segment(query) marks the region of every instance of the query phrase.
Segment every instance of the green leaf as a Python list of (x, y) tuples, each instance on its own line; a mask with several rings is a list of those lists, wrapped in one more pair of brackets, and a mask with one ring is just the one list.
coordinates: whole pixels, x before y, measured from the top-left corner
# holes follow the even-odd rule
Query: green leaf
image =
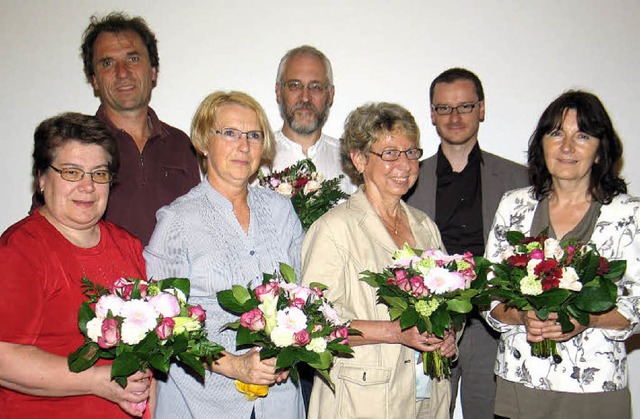
[(91, 320), (96, 317), (95, 312), (87, 302), (83, 302), (79, 309), (78, 318), (78, 325), (83, 335), (87, 336), (86, 324)]
[(405, 309), (404, 309), (400, 307), (390, 307), (389, 310), (390, 319), (393, 321), (397, 320), (402, 314), (403, 313)]
[(562, 331), (563, 333), (567, 333), (573, 331), (575, 328), (569, 316), (564, 310), (560, 310), (557, 314), (558, 314), (558, 318), (560, 323), (562, 327)]
[(295, 284), (297, 281), (296, 275), (294, 269), (290, 266), (286, 264), (281, 262), (279, 265), (280, 269), (280, 271), (285, 280), (289, 283)]
[(590, 321), (589, 314), (577, 308), (574, 304), (569, 304), (566, 308), (569, 315), (574, 318), (581, 324), (584, 326), (588, 326)]
[(624, 260), (612, 260), (614, 261), (609, 261), (609, 265), (610, 269), (608, 273), (604, 275), (604, 278), (615, 282), (616, 281), (623, 276), (626, 270), (627, 266), (627, 262)]
[(225, 290), (217, 293), (217, 298), (220, 305), (225, 309), (235, 314), (239, 315), (245, 312), (244, 306), (238, 302), (233, 293), (232, 290)]
[(565, 289), (559, 288), (553, 288), (539, 295), (535, 296), (529, 296), (528, 300), (534, 307), (539, 308), (545, 307), (554, 311), (558, 311), (553, 309), (557, 307), (567, 299), (571, 295), (571, 291)]
[(461, 313), (469, 313), (473, 307), (469, 299), (461, 299), (455, 298), (457, 299), (448, 300), (446, 305), (449, 310), (454, 312)]
[(431, 332), (438, 337), (442, 338), (444, 335), (444, 331), (450, 327), (451, 323), (451, 318), (449, 313), (443, 304), (437, 310), (432, 313), (430, 317), (432, 324), (432, 328)]
[(581, 310), (590, 313), (605, 312), (615, 305), (617, 296), (617, 286), (608, 280), (598, 277), (583, 286), (582, 290), (579, 292), (574, 301), (575, 306)]
[(238, 328), (236, 336), (236, 345), (239, 347), (246, 345), (253, 345), (256, 341), (260, 339), (260, 335), (258, 332), (254, 332), (247, 328), (242, 326)]
[(69, 368), (71, 371), (76, 373), (84, 371), (94, 365), (100, 357), (100, 349), (96, 342), (87, 342), (76, 350), (76, 351), (70, 354), (67, 359)]
[(516, 231), (509, 231), (506, 233), (506, 237), (508, 241), (511, 245), (515, 245), (519, 243), (521, 240), (525, 238), (525, 236), (522, 232)]
[(290, 367), (297, 360), (296, 353), (299, 348), (293, 347), (284, 347), (280, 352), (277, 357), (276, 364), (276, 369), (281, 368), (285, 369)]
[(160, 289), (163, 290), (170, 288), (178, 289), (184, 293), (187, 298), (190, 294), (190, 283), (189, 279), (185, 278), (178, 278), (172, 277), (174, 278), (168, 278), (158, 281)]
[(114, 359), (111, 369), (111, 378), (113, 379), (119, 377), (127, 377), (139, 370), (142, 364), (141, 360), (138, 355), (132, 352), (124, 352)]
[(164, 373), (168, 373), (170, 362), (171, 351), (164, 353), (155, 353), (149, 357), (149, 363), (153, 369), (160, 371)]
[(316, 363), (310, 363), (309, 365), (313, 368), (319, 371), (326, 370), (330, 367), (333, 361), (333, 355), (329, 352), (331, 351), (325, 351), (317, 354), (320, 360)]
[(377, 279), (377, 275), (379, 275), (369, 271), (368, 271), (361, 272), (361, 275), (365, 275), (359, 279), (366, 283), (375, 288), (379, 287), (379, 285)]
[(335, 391), (335, 386), (330, 377), (328, 370), (324, 369), (316, 369), (317, 373), (320, 374), (332, 390)]
[(400, 326), (403, 330), (411, 327), (415, 325), (418, 318), (419, 318), (419, 314), (416, 312), (414, 307), (409, 307), (404, 311), (400, 317)]
[(202, 362), (196, 357), (188, 352), (186, 352), (177, 355), (176, 358), (179, 362), (186, 366), (201, 377), (204, 378), (205, 376), (205, 370)]
[(238, 303), (244, 307), (244, 305), (247, 301), (251, 299), (251, 296), (249, 292), (245, 287), (238, 285), (233, 285), (231, 290), (234, 297)]
[(407, 302), (402, 298), (401, 297), (393, 296), (381, 296), (381, 300), (385, 302), (389, 307), (397, 307), (402, 309), (406, 309), (408, 306)]
[(536, 310), (536, 314), (539, 320), (546, 321), (548, 318), (550, 314), (550, 311), (548, 307), (543, 307), (541, 308)]

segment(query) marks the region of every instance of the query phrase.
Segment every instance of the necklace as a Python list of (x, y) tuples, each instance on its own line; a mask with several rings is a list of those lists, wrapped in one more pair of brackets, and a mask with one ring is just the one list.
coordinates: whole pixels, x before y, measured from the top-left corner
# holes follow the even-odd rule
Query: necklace
[(399, 211), (395, 218), (394, 223), (394, 225), (389, 224), (384, 218), (380, 217), (380, 218), (385, 226), (390, 230), (388, 231), (393, 231), (394, 235), (398, 235), (398, 230), (397, 225), (398, 227), (398, 221), (402, 211)]

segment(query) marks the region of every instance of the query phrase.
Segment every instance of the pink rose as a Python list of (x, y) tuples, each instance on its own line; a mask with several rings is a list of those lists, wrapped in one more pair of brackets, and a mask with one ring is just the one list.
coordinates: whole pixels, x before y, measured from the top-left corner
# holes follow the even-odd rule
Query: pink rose
[(539, 249), (533, 249), (529, 255), (529, 257), (532, 259), (536, 259), (540, 260), (544, 259), (544, 254), (543, 250)]
[(190, 317), (195, 319), (199, 322), (204, 322), (206, 319), (206, 313), (204, 309), (199, 305), (193, 305), (188, 308), (188, 312)]
[(318, 286), (314, 286), (312, 289), (312, 290), (316, 295), (318, 298), (322, 298), (323, 296), (323, 291)]
[(103, 320), (101, 330), (101, 335), (98, 339), (98, 344), (101, 348), (106, 349), (116, 346), (120, 341), (120, 332), (118, 328), (119, 323), (116, 318), (109, 318)]
[(340, 327), (332, 332), (330, 335), (330, 341), (332, 341), (336, 339), (343, 339), (338, 343), (345, 345), (349, 344), (348, 343), (348, 331), (347, 327)]
[(269, 295), (275, 297), (278, 292), (279, 287), (277, 282), (273, 281), (265, 285), (261, 285), (257, 287), (254, 291), (259, 302), (263, 302), (265, 296)]
[(180, 312), (180, 305), (178, 299), (174, 295), (164, 292), (163, 292), (151, 298), (149, 302), (154, 309), (155, 309), (157, 313), (164, 317), (173, 317), (177, 316)]
[(409, 279), (409, 281), (411, 288), (412, 295), (417, 296), (415, 297), (420, 297), (426, 294), (427, 291), (424, 282), (423, 278), (419, 276), (414, 276)]
[(110, 291), (115, 294), (120, 295), (123, 299), (127, 300), (130, 298), (133, 288), (133, 282), (125, 278), (120, 278), (114, 282), (110, 288)]
[(301, 298), (296, 298), (292, 300), (291, 300), (289, 305), (291, 306), (289, 307), (295, 307), (301, 310), (305, 307), (305, 300), (304, 300)]
[(248, 312), (242, 314), (240, 320), (241, 326), (245, 327), (253, 331), (260, 331), (264, 329), (266, 325), (265, 319), (263, 314), (261, 310), (256, 308)]
[(294, 333), (294, 346), (303, 346), (310, 342), (310, 336), (309, 332), (305, 329), (303, 329), (298, 332)]
[(173, 334), (173, 330), (175, 326), (175, 322), (172, 318), (164, 317), (155, 329), (156, 333), (161, 340), (165, 340)]

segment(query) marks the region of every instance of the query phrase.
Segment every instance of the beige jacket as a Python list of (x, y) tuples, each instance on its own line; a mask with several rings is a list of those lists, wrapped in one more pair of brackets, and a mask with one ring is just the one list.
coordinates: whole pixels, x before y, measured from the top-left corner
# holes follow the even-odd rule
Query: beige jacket
[[(363, 270), (380, 271), (392, 261), (391, 257), (397, 247), (360, 188), (349, 200), (330, 211), (312, 225), (303, 243), (302, 255), (303, 283), (320, 282), (330, 287), (326, 294), (343, 319), (378, 320), (390, 320), (386, 305), (376, 304), (376, 290), (359, 279)], [(415, 364), (414, 350), (399, 344), (379, 344), (354, 347), (354, 358), (337, 358), (330, 374), (335, 387), (335, 394), (319, 376), (315, 377), (309, 412), (309, 419), (366, 418), (403, 419), (416, 417)], [(419, 249), (442, 248), (440, 235), (434, 222), (422, 212), (401, 202), (406, 213)], [(432, 381), (429, 418), (448, 418), (450, 392), (448, 380)]]

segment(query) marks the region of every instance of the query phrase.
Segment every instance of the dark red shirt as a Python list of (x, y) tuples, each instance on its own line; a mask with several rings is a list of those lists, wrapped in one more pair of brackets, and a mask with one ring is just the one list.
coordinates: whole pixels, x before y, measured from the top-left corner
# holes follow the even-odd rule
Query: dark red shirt
[(156, 221), (155, 214), (158, 209), (186, 193), (200, 182), (200, 174), (195, 152), (187, 135), (180, 130), (160, 121), (154, 111), (150, 107), (148, 114), (153, 130), (141, 154), (130, 135), (117, 127), (108, 119), (104, 107), (100, 106), (96, 115), (117, 138), (120, 156), (120, 167), (111, 188), (105, 219), (125, 228), (140, 240), (146, 246), (155, 227)]

